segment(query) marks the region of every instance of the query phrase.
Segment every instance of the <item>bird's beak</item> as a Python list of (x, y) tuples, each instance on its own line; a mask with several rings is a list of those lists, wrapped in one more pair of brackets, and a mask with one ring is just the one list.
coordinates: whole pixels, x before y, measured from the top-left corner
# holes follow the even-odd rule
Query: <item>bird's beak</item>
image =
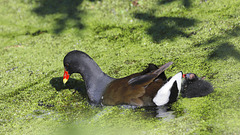
[(185, 78), (186, 76), (186, 74), (182, 74), (184, 75), (181, 77)]
[(70, 75), (69, 75), (68, 71), (64, 70), (63, 81), (63, 82), (65, 85), (68, 80)]

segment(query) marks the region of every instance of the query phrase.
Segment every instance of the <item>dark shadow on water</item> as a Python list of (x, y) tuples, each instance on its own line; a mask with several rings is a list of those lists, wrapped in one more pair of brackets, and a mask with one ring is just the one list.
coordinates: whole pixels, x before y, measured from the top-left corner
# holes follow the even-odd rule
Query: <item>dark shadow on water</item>
[[(189, 0), (182, 0), (182, 3), (185, 8), (189, 8), (191, 5), (191, 1)], [(158, 3), (161, 5), (170, 3), (175, 1), (177, 0), (160, 0)]]
[(87, 91), (86, 93), (85, 83), (82, 81), (70, 78), (69, 79), (68, 81), (64, 86), (63, 82), (63, 78), (61, 77), (55, 77), (57, 78), (52, 78), (50, 81), (50, 83), (52, 86), (53, 87), (58, 91), (60, 91), (66, 89), (73, 89), (81, 94), (82, 96), (87, 97)]
[(240, 61), (240, 52), (236, 50), (235, 46), (227, 42), (225, 43), (223, 43), (217, 46), (215, 50), (210, 54), (208, 58), (211, 59), (223, 59), (223, 60), (228, 57), (233, 57), (239, 61)]
[[(235, 45), (231, 43), (226, 41), (226, 42), (221, 43), (220, 41), (219, 44), (209, 56), (208, 58), (211, 59), (226, 59), (228, 57), (233, 57), (237, 60), (240, 61), (240, 51), (234, 46)], [(223, 36), (218, 36), (213, 39), (211, 39), (211, 42), (217, 42), (222, 40), (220, 39), (231, 39), (233, 37), (239, 37), (240, 35), (240, 27), (238, 26), (237, 25), (234, 29), (228, 30), (227, 30), (225, 35)], [(209, 41), (210, 40), (206, 41), (209, 42)]]
[(80, 15), (84, 13), (78, 9), (78, 6), (84, 1), (80, 0), (41, 0), (36, 2), (40, 3), (39, 4), (39, 7), (38, 7), (33, 10), (37, 15), (45, 17), (45, 16), (50, 15), (57, 14), (61, 14), (62, 17), (55, 19), (56, 23), (56, 25), (54, 31), (57, 35), (58, 34), (63, 31), (66, 27), (67, 20), (68, 21), (74, 21), (74, 27), (81, 29), (84, 27), (82, 23), (81, 24), (81, 19)]
[[(84, 11), (80, 10), (79, 7), (82, 4), (83, 0), (35, 0), (38, 4), (39, 6), (32, 10), (37, 14), (37, 15), (45, 17), (45, 16), (50, 15), (57, 14), (55, 15), (62, 16), (55, 19), (56, 25), (54, 29), (55, 34), (58, 34), (61, 33), (65, 28), (66, 30), (67, 24), (70, 21), (74, 22), (72, 27), (80, 29), (83, 29), (84, 27), (84, 26), (81, 22), (81, 15), (84, 14)], [(97, 1), (95, 0), (89, 0), (92, 2)]]
[[(228, 30), (221, 31), (226, 33), (220, 36), (210, 37), (212, 38), (207, 39), (201, 43), (195, 44), (192, 46), (197, 47), (204, 47), (205, 50), (209, 49), (213, 49), (213, 51), (209, 54), (208, 59), (208, 60), (217, 59), (222, 59), (224, 60), (228, 58), (229, 57), (233, 57), (237, 60), (240, 61), (240, 52), (235, 46), (235, 45), (227, 41), (230, 39), (234, 37), (239, 37), (240, 35), (240, 27), (238, 26), (235, 27), (235, 28)], [(215, 43), (218, 45), (216, 46), (209, 46), (213, 43)], [(226, 41), (224, 40), (222, 39), (226, 39)]]
[(149, 22), (153, 23), (152, 24), (152, 26), (147, 30), (147, 34), (151, 35), (154, 42), (159, 42), (164, 39), (172, 39), (178, 36), (188, 37), (189, 34), (186, 33), (181, 30), (182, 28), (186, 28), (194, 25), (195, 24), (195, 20), (181, 17), (156, 17), (150, 14), (146, 13), (136, 13), (135, 16), (135, 18)]

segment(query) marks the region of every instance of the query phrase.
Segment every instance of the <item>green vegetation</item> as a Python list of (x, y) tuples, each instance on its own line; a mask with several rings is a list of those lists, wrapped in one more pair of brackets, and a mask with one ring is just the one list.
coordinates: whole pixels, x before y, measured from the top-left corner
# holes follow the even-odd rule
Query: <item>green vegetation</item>
[[(31, 135), (44, 134), (175, 134), (240, 134), (240, 118), (240, 88), (239, 84), (240, 74), (240, 15), (240, 0), (184, 0), (180, 1), (174, 0), (125, 0), (121, 1), (107, 0), (28, 0), (0, 0), (0, 51), (1, 55), (0, 68), (0, 134), (18, 135), (23, 134)], [(118, 107), (93, 107), (88, 104), (83, 82), (80, 74), (74, 74), (65, 87), (62, 83), (63, 67), (63, 59), (66, 53), (74, 49), (81, 50), (89, 54), (99, 65), (103, 71), (113, 77), (122, 77), (143, 70), (148, 63), (153, 63), (160, 65), (170, 61), (175, 62), (166, 72), (167, 76), (171, 76), (180, 71), (196, 73), (200, 76), (205, 76), (214, 86), (215, 92), (205, 97), (188, 99), (183, 97), (173, 104), (173, 110), (177, 113), (177, 117), (173, 119), (162, 119), (149, 116), (144, 109), (135, 110)], [(77, 92), (73, 94), (75, 88)]]

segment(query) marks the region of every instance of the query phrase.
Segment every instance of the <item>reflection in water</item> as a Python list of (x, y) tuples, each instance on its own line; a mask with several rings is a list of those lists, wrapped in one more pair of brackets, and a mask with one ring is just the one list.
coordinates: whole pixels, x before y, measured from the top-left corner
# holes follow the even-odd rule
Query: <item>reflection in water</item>
[(168, 120), (173, 119), (177, 116), (174, 114), (174, 111), (168, 109), (170, 108), (166, 106), (161, 106), (159, 107), (155, 107), (157, 108), (156, 113), (157, 113), (156, 117), (160, 118), (164, 118), (164, 120)]
[(171, 107), (166, 105), (167, 106), (153, 106), (139, 107), (127, 105), (122, 105), (120, 106), (126, 109), (133, 109), (133, 110), (142, 112), (145, 117), (152, 117), (163, 118), (164, 120), (168, 120), (176, 118), (176, 112), (171, 109)]
[(172, 110), (170, 106), (164, 105), (166, 106), (160, 106), (152, 107), (154, 106), (148, 107), (144, 107), (144, 111), (146, 112), (144, 112), (147, 117), (154, 117), (161, 118), (165, 120), (169, 120), (175, 118), (176, 116), (175, 117), (175, 112)]

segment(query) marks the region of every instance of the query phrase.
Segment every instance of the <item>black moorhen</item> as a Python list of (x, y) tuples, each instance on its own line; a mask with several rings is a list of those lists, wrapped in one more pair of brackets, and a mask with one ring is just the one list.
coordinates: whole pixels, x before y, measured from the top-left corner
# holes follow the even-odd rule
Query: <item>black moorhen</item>
[(191, 73), (186, 73), (188, 74), (183, 74), (183, 78), (185, 78), (185, 80), (183, 80), (181, 94), (182, 97), (192, 98), (195, 97), (200, 97), (205, 96), (213, 92), (213, 86), (208, 82), (204, 80), (206, 78), (204, 77), (201, 78), (196, 75), (197, 74)]
[[(167, 104), (176, 101), (180, 91), (181, 87), (182, 72), (179, 72), (176, 76), (172, 78), (166, 83), (167, 79), (164, 72), (173, 62), (168, 62), (159, 68), (153, 64), (149, 64), (147, 68), (143, 72), (133, 74), (123, 78), (117, 79), (110, 77), (104, 73), (92, 58), (82, 51), (75, 50), (70, 52), (65, 56), (64, 61), (64, 66), (65, 70), (63, 80), (64, 84), (66, 83), (70, 75), (74, 73), (80, 73), (85, 81), (86, 89), (91, 103), (95, 105), (121, 105), (146, 106), (159, 106)], [(159, 91), (159, 90), (164, 84), (164, 87)]]
[[(173, 62), (168, 62), (159, 68), (153, 64), (149, 64), (147, 68), (141, 72), (130, 75), (126, 77), (117, 79), (110, 77), (106, 74), (105, 74), (91, 57), (82, 51), (75, 50), (70, 52), (65, 56), (64, 61), (64, 66), (65, 70), (64, 72), (63, 83), (65, 84), (68, 80), (71, 74), (76, 73), (80, 73), (82, 76), (85, 83), (88, 96), (91, 104), (96, 105), (122, 105), (145, 106), (160, 106), (168, 104), (175, 102), (180, 94), (181, 93), (182, 97), (188, 97), (188, 98), (205, 96), (213, 92), (213, 88), (211, 84), (203, 79), (198, 77), (194, 73), (183, 74), (180, 72), (168, 79), (167, 78), (164, 72)], [(182, 77), (185, 78), (182, 82)]]

